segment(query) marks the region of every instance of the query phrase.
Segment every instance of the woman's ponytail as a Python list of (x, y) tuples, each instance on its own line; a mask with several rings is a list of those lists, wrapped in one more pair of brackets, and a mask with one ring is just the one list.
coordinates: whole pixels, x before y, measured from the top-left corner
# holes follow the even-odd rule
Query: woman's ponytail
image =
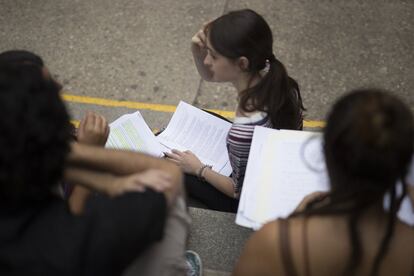
[(246, 90), (240, 96), (240, 107), (247, 112), (256, 111), (266, 112), (274, 128), (283, 129), (303, 129), (303, 117), (302, 112), (304, 109), (298, 83), (292, 78), (288, 76), (286, 69), (282, 63), (272, 54), (266, 60), (266, 72), (262, 79), (257, 85)]

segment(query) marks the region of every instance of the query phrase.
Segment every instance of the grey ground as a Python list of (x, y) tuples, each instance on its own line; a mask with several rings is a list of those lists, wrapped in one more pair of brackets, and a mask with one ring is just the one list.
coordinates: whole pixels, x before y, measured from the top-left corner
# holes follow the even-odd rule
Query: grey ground
[[(180, 99), (202, 107), (226, 110), (233, 110), (236, 103), (235, 91), (228, 85), (202, 82), (193, 65), (190, 50), (190, 39), (203, 23), (233, 9), (251, 8), (262, 14), (270, 24), (274, 35), (274, 53), (286, 66), (290, 74), (299, 81), (309, 120), (323, 120), (331, 104), (346, 91), (359, 87), (373, 86), (387, 89), (399, 96), (414, 110), (414, 1), (410, 0), (221, 0), (181, 0), (177, 1), (143, 0), (0, 0), (0, 51), (11, 49), (28, 49), (41, 55), (52, 72), (70, 94), (121, 100), (176, 105)], [(231, 221), (227, 214), (207, 213), (193, 209), (195, 223), (190, 246), (201, 250), (210, 275), (222, 275), (211, 270), (230, 271), (239, 251), (225, 246), (237, 235), (234, 247), (240, 247), (246, 235), (243, 230), (220, 228), (228, 225), (223, 220)], [(69, 103), (68, 105), (74, 119), (80, 119), (85, 110), (99, 111), (111, 121), (131, 109)], [(172, 113), (144, 111), (144, 117), (152, 128), (159, 128), (167, 124)], [(219, 226), (217, 244), (211, 244), (213, 251), (206, 252), (203, 239), (211, 233), (205, 223)], [(224, 255), (231, 256), (226, 259), (212, 254), (222, 247)]]

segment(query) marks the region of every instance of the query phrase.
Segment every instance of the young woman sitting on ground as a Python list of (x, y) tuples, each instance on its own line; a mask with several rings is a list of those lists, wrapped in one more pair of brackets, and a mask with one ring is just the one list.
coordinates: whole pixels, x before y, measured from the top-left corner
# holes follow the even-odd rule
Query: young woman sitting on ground
[(240, 10), (228, 13), (203, 26), (192, 38), (192, 51), (197, 69), (203, 79), (207, 81), (220, 82), (230, 82), (236, 88), (238, 103), (235, 118), (227, 137), (227, 146), (230, 162), (233, 170), (230, 177), (219, 174), (203, 163), (190, 151), (183, 152), (176, 150), (166, 156), (181, 166), (186, 173), (185, 184), (190, 197), (194, 198), (213, 210), (236, 212), (244, 178), (254, 127), (259, 126), (282, 129), (302, 130), (303, 122), (302, 111), (304, 110), (298, 83), (288, 75), (286, 69), (273, 53), (273, 36), (270, 28), (262, 16), (251, 10)]

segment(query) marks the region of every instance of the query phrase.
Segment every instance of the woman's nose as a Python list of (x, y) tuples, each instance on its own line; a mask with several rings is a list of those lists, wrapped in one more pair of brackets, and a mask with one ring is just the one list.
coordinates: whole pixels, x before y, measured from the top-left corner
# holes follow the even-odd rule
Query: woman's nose
[(211, 60), (208, 54), (207, 54), (204, 59), (203, 61), (204, 65), (208, 66), (211, 65)]

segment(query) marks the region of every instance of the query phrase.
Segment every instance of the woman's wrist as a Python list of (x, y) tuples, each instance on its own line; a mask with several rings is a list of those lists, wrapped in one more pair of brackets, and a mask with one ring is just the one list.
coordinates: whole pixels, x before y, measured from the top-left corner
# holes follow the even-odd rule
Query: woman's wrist
[(205, 180), (204, 174), (206, 170), (207, 169), (211, 169), (212, 167), (211, 165), (205, 164), (201, 166), (197, 172), (197, 177), (201, 180)]

